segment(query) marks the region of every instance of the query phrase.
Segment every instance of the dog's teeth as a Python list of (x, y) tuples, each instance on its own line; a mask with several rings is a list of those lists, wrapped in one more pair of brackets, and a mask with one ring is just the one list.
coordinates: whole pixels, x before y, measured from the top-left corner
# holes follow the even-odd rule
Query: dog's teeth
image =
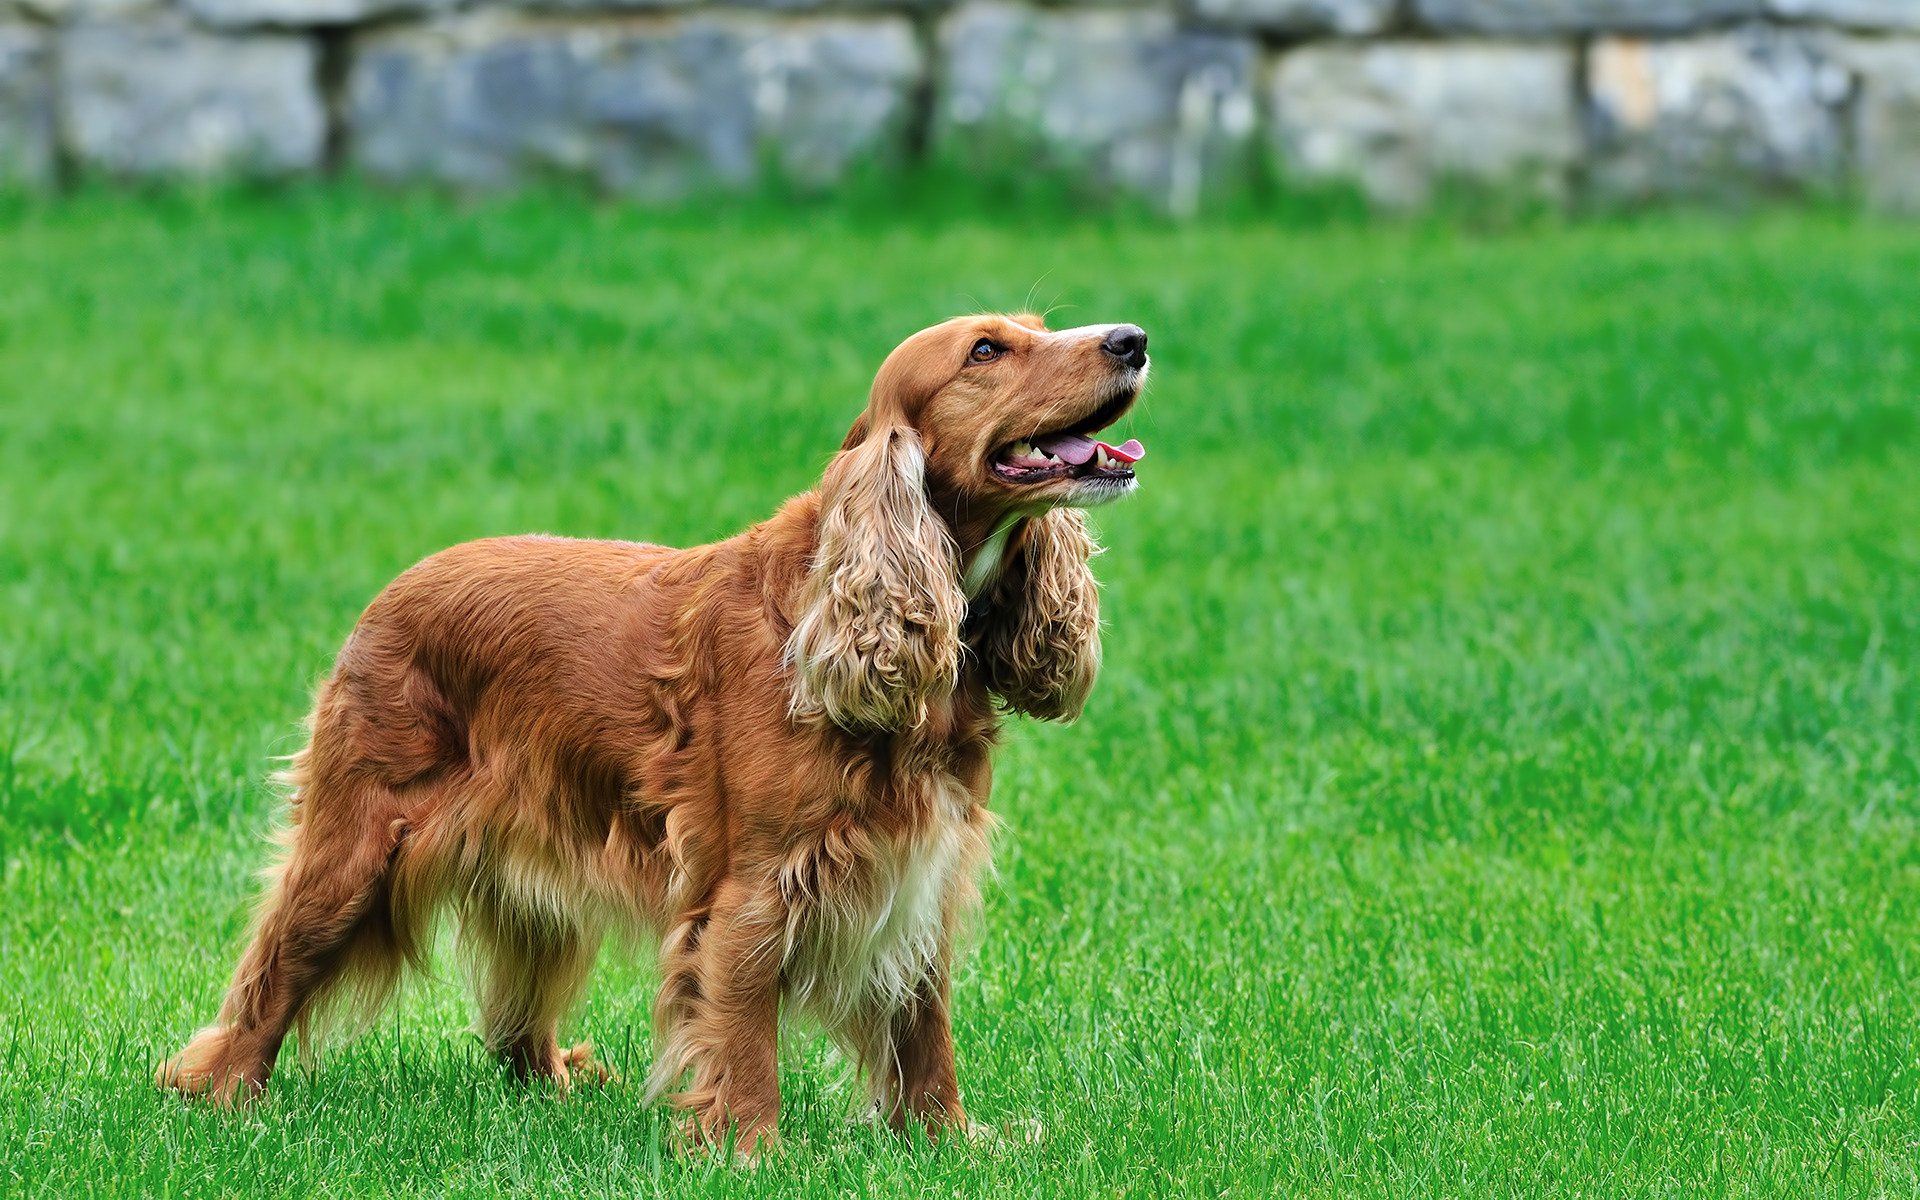
[(1013, 444), (1009, 452), (1010, 457), (1025, 457), (1033, 454), (1033, 448), (1029, 442), (1021, 441)]
[(1096, 448), (1096, 464), (1099, 469), (1103, 470), (1110, 469), (1111, 465), (1111, 460), (1104, 446)]

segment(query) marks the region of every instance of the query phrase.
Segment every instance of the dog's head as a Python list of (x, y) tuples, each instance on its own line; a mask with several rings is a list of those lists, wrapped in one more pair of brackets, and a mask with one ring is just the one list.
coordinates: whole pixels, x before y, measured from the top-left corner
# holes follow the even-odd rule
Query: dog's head
[(1123, 497), (1137, 485), (1133, 465), (1145, 452), (1137, 440), (1115, 446), (1095, 437), (1130, 411), (1148, 376), (1147, 334), (1131, 324), (1085, 326), (1050, 332), (1038, 317), (1024, 315), (960, 317), (912, 335), (889, 355), (877, 374), (867, 408), (850, 432), (842, 449), (851, 450), (890, 430), (917, 440), (925, 463), (927, 488), (942, 509), (972, 523), (992, 524), (1006, 512), (1034, 515), (1056, 507), (1088, 507)]
[[(822, 482), (817, 546), (788, 653), (794, 672), (794, 711), (856, 730), (902, 729), (923, 721), (930, 698), (957, 683), (970, 598), (984, 611), (975, 639), (989, 687), (1010, 706), (1045, 718), (1070, 719), (1080, 711), (1099, 661), (1097, 603), (1087, 559), (1095, 549), (1076, 510), (1107, 502), (1133, 491), (1143, 447), (1134, 440), (1115, 446), (1095, 436), (1129, 412), (1147, 378), (1146, 333), (1135, 325), (1100, 325), (1050, 332), (1036, 316), (959, 317), (913, 335), (892, 352), (879, 370), (868, 402)], [(978, 596), (962, 589), (962, 564), (983, 554), (994, 555), (993, 571), (976, 571)]]

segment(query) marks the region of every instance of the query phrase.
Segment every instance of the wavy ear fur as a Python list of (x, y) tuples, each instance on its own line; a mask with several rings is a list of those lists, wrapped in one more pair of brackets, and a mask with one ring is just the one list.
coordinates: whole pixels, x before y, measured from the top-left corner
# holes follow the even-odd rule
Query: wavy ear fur
[(1101, 661), (1097, 585), (1088, 561), (1100, 551), (1078, 509), (1057, 509), (1027, 522), (1017, 535), (1019, 541), (986, 598), (989, 623), (977, 643), (990, 690), (1010, 708), (1041, 719), (1071, 721), (1079, 716), (1096, 678)]
[(798, 717), (824, 717), (849, 731), (892, 730), (914, 727), (924, 720), (928, 698), (939, 688), (953, 689), (958, 679), (961, 625), (967, 606), (958, 581), (957, 554), (946, 525), (933, 511), (924, 492), (925, 457), (918, 435), (907, 427), (891, 426), (874, 431), (857, 445), (842, 451), (830, 466), (822, 483), (817, 548), (800, 595), (800, 615), (785, 651), (793, 676), (792, 712)]

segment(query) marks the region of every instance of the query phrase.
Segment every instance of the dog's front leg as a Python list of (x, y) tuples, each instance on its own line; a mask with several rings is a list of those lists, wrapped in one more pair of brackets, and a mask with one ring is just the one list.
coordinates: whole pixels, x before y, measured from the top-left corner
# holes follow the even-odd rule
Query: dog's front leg
[(886, 1076), (876, 1082), (883, 1109), (893, 1129), (904, 1131), (913, 1119), (923, 1123), (931, 1135), (948, 1128), (965, 1130), (967, 1122), (958, 1088), (950, 1015), (947, 961), (944, 953), (917, 989), (910, 1003), (892, 1017), (891, 1056), (877, 1067)]
[(671, 1030), (667, 1052), (674, 1062), (692, 1070), (691, 1084), (674, 1102), (690, 1115), (688, 1133), (701, 1144), (722, 1145), (731, 1133), (735, 1151), (748, 1158), (776, 1147), (780, 1099), (777, 1076), (777, 1032), (780, 958), (785, 906), (772, 890), (727, 879), (716, 890), (705, 918), (680, 962), (668, 964), (669, 977), (694, 983)]

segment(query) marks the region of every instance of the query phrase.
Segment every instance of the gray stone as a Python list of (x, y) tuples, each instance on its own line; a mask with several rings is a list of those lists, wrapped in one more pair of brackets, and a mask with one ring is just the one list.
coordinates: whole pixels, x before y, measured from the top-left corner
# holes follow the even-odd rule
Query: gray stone
[(1920, 30), (1920, 0), (1769, 0), (1768, 10), (1778, 17), (1863, 29), (1898, 30)]
[(1764, 0), (1413, 0), (1416, 18), (1428, 27), (1447, 32), (1470, 31), (1518, 35), (1607, 31), (1683, 31), (1718, 22), (1760, 15)]
[(792, 20), (708, 17), (559, 26), (488, 13), (372, 36), (361, 44), (347, 87), (354, 160), (381, 177), (424, 177), (469, 187), (501, 186), (545, 172), (589, 178), (612, 190), (655, 196), (675, 195), (706, 183), (742, 183), (754, 177), (769, 157), (791, 176), (818, 184), (840, 175), (857, 158), (896, 151), (923, 65), (909, 24), (900, 18)]
[(1397, 0), (1194, 0), (1194, 11), (1202, 18), (1218, 24), (1293, 35), (1322, 34), (1362, 35), (1377, 32), (1386, 27), (1393, 17)]
[(1602, 193), (1617, 196), (1712, 195), (1751, 190), (1836, 186), (1845, 155), (1844, 111), (1851, 84), (1849, 73), (1802, 34), (1752, 26), (1732, 34), (1662, 42), (1603, 38), (1591, 46), (1588, 63), (1589, 121), (1595, 155), (1593, 179)]
[[(725, 0), (724, 7), (738, 9), (780, 12), (817, 12), (823, 10), (846, 12), (887, 12), (905, 10), (936, 10), (950, 7), (954, 0)], [(657, 0), (516, 0), (520, 7), (541, 8), (604, 9), (610, 7), (637, 6), (660, 2)], [(667, 3), (702, 3), (702, 0), (666, 0)]]
[[(1250, 142), (1255, 122), (1253, 79), (1258, 52), (1252, 39), (1181, 31), (1171, 11), (1047, 11), (991, 1), (968, 4), (943, 21), (940, 37), (946, 72), (937, 118), (942, 146), (962, 156), (981, 145), (998, 155), (1015, 139), (1031, 139), (1065, 166), (1080, 168), (1158, 196), (1178, 212), (1193, 208), (1206, 181), (1229, 169)], [(987, 165), (1005, 170), (1003, 158)]]
[(1820, 42), (1821, 50), (1854, 74), (1855, 92), (1852, 107), (1854, 166), (1868, 203), (1883, 210), (1920, 215), (1920, 38), (1869, 39), (1829, 35)]
[(455, 5), (470, 8), (495, 7), (535, 13), (575, 14), (615, 12), (630, 13), (682, 9), (701, 4), (703, 0), (476, 0), (455, 0)]
[(44, 31), (22, 25), (0, 24), (0, 186), (23, 182), (44, 183), (52, 177), (54, 160), (53, 80), (50, 48)]
[[(14, 0), (20, 10), (47, 21), (62, 24), (74, 24), (85, 21), (100, 21), (159, 11), (165, 4), (165, 0)], [(1, 7), (7, 0), (0, 0)]]
[(866, 20), (825, 19), (760, 26), (747, 46), (746, 61), (754, 79), (755, 108), (760, 140), (775, 149), (783, 170), (806, 181), (825, 182), (841, 175), (858, 159), (871, 155), (892, 156), (902, 152), (914, 96), (925, 76), (926, 64), (910, 22), (892, 17)]
[(232, 36), (198, 30), (172, 18), (81, 27), (64, 34), (61, 92), (70, 147), (83, 163), (124, 174), (284, 173), (315, 168), (322, 158), (326, 124), (324, 108), (316, 87), (316, 46), (308, 38), (278, 35)]
[(1452, 177), (1521, 188), (1556, 199), (1563, 193), (1581, 141), (1574, 96), (1575, 59), (1571, 47), (1463, 41), (1448, 43), (1398, 42), (1312, 46), (1282, 56), (1272, 72), (1269, 90), (1275, 148), (1290, 174), (1305, 179), (1350, 179), (1358, 182), (1373, 201), (1389, 207), (1412, 207), (1428, 201), (1436, 184)]
[(217, 28), (300, 27), (356, 23), (383, 17), (432, 13), (452, 8), (460, 0), (177, 0), (200, 23)]

